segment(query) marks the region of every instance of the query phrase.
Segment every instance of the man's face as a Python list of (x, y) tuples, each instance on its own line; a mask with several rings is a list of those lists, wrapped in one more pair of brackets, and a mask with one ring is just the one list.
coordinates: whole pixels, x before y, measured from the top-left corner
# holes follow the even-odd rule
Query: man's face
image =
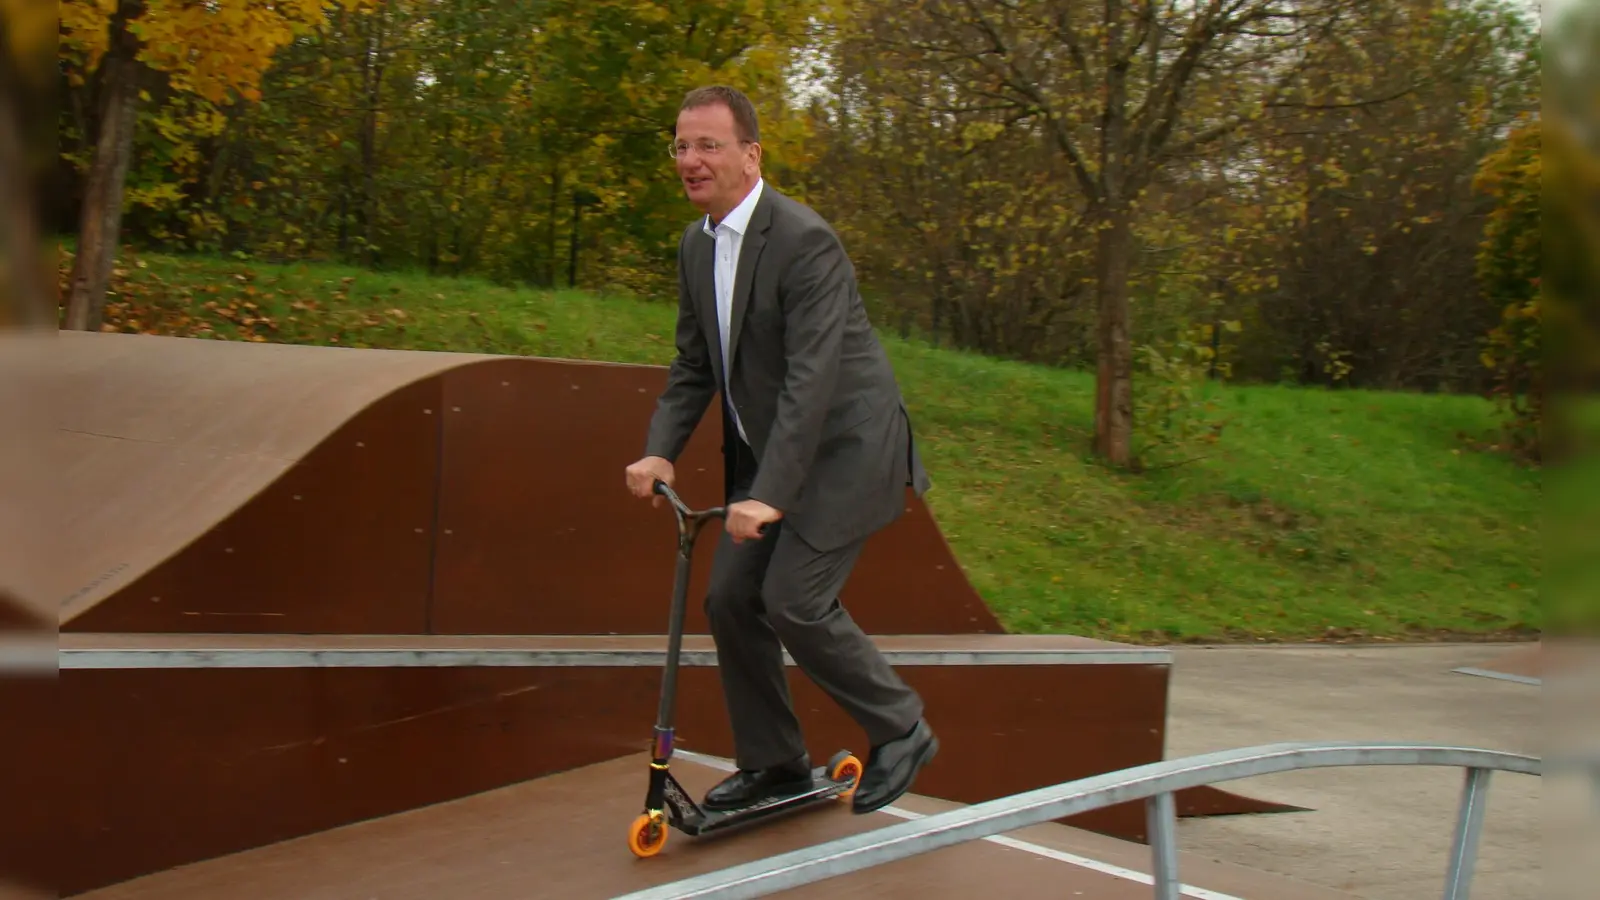
[[(697, 208), (718, 219), (733, 209), (755, 183), (759, 172), (759, 146), (740, 144), (733, 114), (724, 104), (716, 103), (679, 112), (674, 141), (687, 144), (689, 149), (677, 159), (677, 170), (688, 198)], [(712, 153), (702, 152), (702, 146), (719, 145)]]

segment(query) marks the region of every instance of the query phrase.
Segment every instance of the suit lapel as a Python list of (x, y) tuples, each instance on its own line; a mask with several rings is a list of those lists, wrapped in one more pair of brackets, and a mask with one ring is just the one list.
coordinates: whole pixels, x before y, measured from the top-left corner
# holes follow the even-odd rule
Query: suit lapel
[(766, 243), (765, 233), (771, 226), (771, 185), (764, 185), (762, 193), (752, 214), (742, 242), (731, 301), (731, 317), (727, 369), (731, 371), (737, 358), (740, 333), (747, 309), (755, 270)]

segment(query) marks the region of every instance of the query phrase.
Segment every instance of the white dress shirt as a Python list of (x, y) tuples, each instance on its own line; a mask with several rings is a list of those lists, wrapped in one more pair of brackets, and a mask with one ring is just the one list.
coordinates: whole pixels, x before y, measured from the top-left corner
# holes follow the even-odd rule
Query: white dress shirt
[[(763, 189), (764, 179), (759, 179), (751, 191), (719, 224), (713, 225), (708, 214), (703, 223), (704, 232), (715, 239), (714, 281), (723, 366), (726, 382), (732, 308), (732, 296), (744, 233)], [(748, 444), (749, 440), (728, 392), (724, 389), (724, 398), (741, 438)]]

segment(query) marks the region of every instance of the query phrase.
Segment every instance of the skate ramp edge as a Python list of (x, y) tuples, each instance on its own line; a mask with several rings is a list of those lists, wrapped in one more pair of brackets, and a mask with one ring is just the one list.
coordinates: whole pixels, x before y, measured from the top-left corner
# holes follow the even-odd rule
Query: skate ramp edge
[[(634, 754), (435, 805), (350, 825), (150, 875), (84, 894), (85, 900), (212, 900), (287, 900), (330, 895), (410, 900), (460, 896), (484, 900), (523, 900), (530, 895), (578, 899), (609, 898), (942, 811), (957, 805), (910, 793), (886, 810), (855, 816), (841, 802), (803, 811), (757, 828), (696, 841), (674, 831), (657, 857), (639, 861), (627, 849), (624, 835), (642, 805), (649, 756)], [(1141, 900), (1150, 896), (1148, 849), (1059, 825), (1038, 825), (788, 891), (784, 897), (1002, 897), (1026, 900), (1078, 895), (1117, 900)], [(1282, 900), (1350, 900), (1349, 895), (1183, 853), (1178, 863), (1191, 896), (1217, 900), (1270, 897)], [(673, 760), (673, 774), (698, 797), (731, 767), (725, 759), (683, 752)]]

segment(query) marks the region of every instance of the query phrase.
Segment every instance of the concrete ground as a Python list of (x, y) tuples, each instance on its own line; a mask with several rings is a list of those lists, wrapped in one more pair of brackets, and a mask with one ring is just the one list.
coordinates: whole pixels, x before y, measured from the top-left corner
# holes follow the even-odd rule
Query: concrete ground
[[(1372, 739), (1445, 742), (1541, 755), (1540, 687), (1451, 672), (1455, 667), (1480, 665), (1508, 651), (1506, 645), (1361, 646), (1177, 648), (1169, 716), (1168, 758), (1279, 741)], [(1290, 876), (1371, 900), (1409, 900), (1440, 895), (1461, 783), (1459, 770), (1413, 767), (1310, 770), (1229, 783), (1220, 787), (1263, 799), (1307, 807), (1310, 812), (1182, 820), (1180, 849), (1226, 862)], [(1545, 898), (1539, 778), (1500, 772), (1493, 777), (1472, 896), (1500, 900)]]

